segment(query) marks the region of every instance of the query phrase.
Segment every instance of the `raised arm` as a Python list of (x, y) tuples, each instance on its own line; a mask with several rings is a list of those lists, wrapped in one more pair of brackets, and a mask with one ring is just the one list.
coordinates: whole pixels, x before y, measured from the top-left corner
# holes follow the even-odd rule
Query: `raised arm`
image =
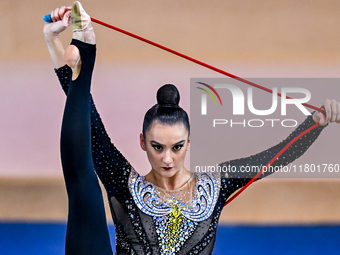
[[(279, 157), (271, 165), (272, 169), (280, 169), (292, 162), (304, 154), (304, 153), (318, 137), (320, 133), (329, 122), (340, 122), (340, 103), (333, 100), (326, 100), (322, 107), (326, 111), (326, 116), (324, 116), (319, 112), (314, 112), (306, 118), (306, 120), (301, 124), (284, 140), (278, 144), (266, 150), (254, 155), (244, 158), (237, 159), (221, 163), (218, 165), (223, 169), (229, 169), (233, 168), (233, 171), (221, 171), (222, 185), (222, 197), (226, 200), (234, 192), (249, 182), (263, 167), (267, 165), (272, 158), (278, 153), (291, 141), (297, 136), (319, 121), (320, 125), (300, 138), (292, 145)], [(265, 177), (274, 172), (272, 171), (266, 171), (258, 179)], [(245, 171), (252, 169), (256, 171)]]
[(63, 6), (56, 9), (51, 12), (51, 17), (54, 22), (52, 23), (45, 23), (43, 30), (44, 35), (45, 39), (51, 58), (54, 68), (57, 69), (65, 65), (66, 63), (64, 58), (65, 50), (59, 38), (59, 34), (65, 30), (69, 27), (71, 23), (70, 19), (71, 11), (71, 7), (69, 6), (67, 7)]
[[(229, 168), (229, 169), (233, 168), (235, 170), (228, 172), (224, 171), (221, 178), (245, 179), (249, 178), (253, 178), (262, 168), (268, 164), (270, 160), (292, 140), (301, 133), (306, 130), (310, 127), (315, 123), (312, 116), (308, 116), (303, 123), (302, 123), (284, 140), (278, 144), (268, 149), (254, 155), (247, 157), (233, 160), (225, 162), (218, 164), (225, 169)], [(272, 167), (279, 166), (285, 166), (299, 157), (306, 151), (319, 135), (321, 131), (324, 127), (320, 126), (303, 136), (284, 152), (277, 160), (273, 162)], [(269, 170), (268, 172), (263, 173), (260, 178), (262, 178), (270, 174)], [(251, 172), (246, 170), (251, 168), (254, 170)]]
[[(91, 94), (90, 96), (89, 105), (90, 103), (92, 155), (95, 170), (101, 181), (107, 190), (108, 196), (112, 196), (118, 190), (113, 187), (117, 188), (116, 181), (126, 177), (119, 176), (122, 169), (130, 169), (131, 165), (112, 143), (107, 133), (95, 106)], [(67, 95), (72, 75), (72, 70), (69, 66), (65, 65), (66, 62), (64, 58), (65, 50), (59, 38), (59, 34), (67, 28), (70, 24), (68, 18), (70, 7), (62, 7), (51, 12), (51, 16), (55, 22), (50, 24), (46, 23), (44, 27), (44, 32), (45, 38), (55, 70), (61, 85), (66, 95)]]

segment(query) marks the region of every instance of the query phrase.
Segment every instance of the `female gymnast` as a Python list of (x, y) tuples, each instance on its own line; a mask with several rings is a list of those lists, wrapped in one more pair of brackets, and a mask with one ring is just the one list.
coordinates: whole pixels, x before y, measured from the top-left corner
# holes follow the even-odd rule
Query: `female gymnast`
[[(179, 94), (176, 86), (168, 84), (161, 87), (157, 93), (158, 103), (149, 109), (145, 115), (140, 141), (141, 148), (145, 150), (152, 169), (146, 176), (141, 176), (111, 142), (93, 102), (90, 92), (92, 74), (95, 61), (96, 49), (95, 36), (90, 18), (86, 13), (79, 2), (74, 2), (72, 7), (61, 7), (52, 11), (51, 16), (53, 23), (45, 23), (44, 34), (56, 73), (67, 97), (62, 124), (61, 137), (61, 159), (69, 202), (69, 209), (66, 239), (66, 254), (113, 254), (108, 233), (102, 196), (96, 173), (105, 186), (116, 231), (116, 254), (212, 254), (219, 217), (227, 198), (234, 192), (246, 184), (252, 175), (242, 178), (224, 173), (192, 173), (184, 167), (184, 159), (190, 144), (190, 127), (187, 114), (179, 105)], [(273, 163), (273, 166), (286, 165), (302, 155), (311, 145), (329, 122), (340, 122), (340, 104), (334, 100), (326, 100), (323, 106), (327, 117), (315, 111), (282, 142), (264, 151), (249, 157), (223, 162), (221, 166), (234, 166), (238, 169), (245, 165), (263, 165), (295, 137), (319, 121), (320, 125), (299, 139), (299, 145), (293, 145)], [(65, 51), (57, 36), (72, 23), (73, 38), (70, 46)]]

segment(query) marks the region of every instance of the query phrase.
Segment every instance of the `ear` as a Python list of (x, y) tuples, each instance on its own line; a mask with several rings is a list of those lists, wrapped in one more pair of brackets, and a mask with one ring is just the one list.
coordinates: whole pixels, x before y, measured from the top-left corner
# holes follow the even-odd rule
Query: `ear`
[(146, 151), (145, 139), (144, 138), (142, 133), (140, 133), (140, 145), (142, 149), (142, 150)]
[(188, 138), (187, 143), (186, 151), (188, 151), (190, 147), (190, 138)]

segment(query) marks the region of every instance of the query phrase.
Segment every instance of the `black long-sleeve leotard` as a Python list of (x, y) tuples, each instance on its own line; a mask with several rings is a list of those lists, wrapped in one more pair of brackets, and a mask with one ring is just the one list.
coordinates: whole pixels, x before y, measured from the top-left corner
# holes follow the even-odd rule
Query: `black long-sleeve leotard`
[[(127, 160), (112, 143), (105, 130), (104, 126), (96, 109), (91, 95), (89, 101), (91, 120), (91, 130), (92, 156), (95, 170), (106, 190), (116, 231), (116, 248), (117, 254), (211, 254), (213, 250), (218, 220), (224, 204), (230, 195), (235, 191), (245, 185), (254, 174), (240, 178), (231, 174), (227, 175), (223, 173), (198, 173), (192, 174), (195, 180), (194, 193), (190, 205), (186, 204), (185, 190), (178, 190), (172, 197), (164, 199), (161, 189), (150, 183), (137, 173)], [(234, 166), (239, 170), (241, 166), (256, 166), (265, 165), (287, 144), (296, 136), (314, 124), (312, 117), (308, 116), (305, 121), (301, 124), (283, 141), (267, 150), (249, 157), (223, 162), (219, 166)], [(319, 126), (301, 138), (275, 161), (271, 166), (285, 166), (303, 154), (316, 139), (324, 127)], [(69, 83), (73, 72), (67, 65), (55, 71), (65, 92), (69, 95)], [(78, 178), (86, 179), (85, 175)]]

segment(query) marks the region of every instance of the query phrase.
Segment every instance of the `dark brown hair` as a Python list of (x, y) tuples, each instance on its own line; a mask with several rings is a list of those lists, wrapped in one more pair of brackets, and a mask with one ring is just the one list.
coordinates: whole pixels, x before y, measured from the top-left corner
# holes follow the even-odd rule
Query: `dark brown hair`
[(163, 124), (170, 125), (174, 125), (179, 123), (183, 123), (187, 130), (190, 136), (190, 128), (189, 119), (187, 114), (185, 110), (184, 110), (179, 106), (180, 96), (179, 92), (176, 87), (172, 84), (166, 84), (158, 89), (157, 94), (157, 103), (147, 111), (144, 117), (143, 126), (143, 135), (145, 138), (145, 134), (149, 129), (151, 125), (154, 121), (158, 121)]

